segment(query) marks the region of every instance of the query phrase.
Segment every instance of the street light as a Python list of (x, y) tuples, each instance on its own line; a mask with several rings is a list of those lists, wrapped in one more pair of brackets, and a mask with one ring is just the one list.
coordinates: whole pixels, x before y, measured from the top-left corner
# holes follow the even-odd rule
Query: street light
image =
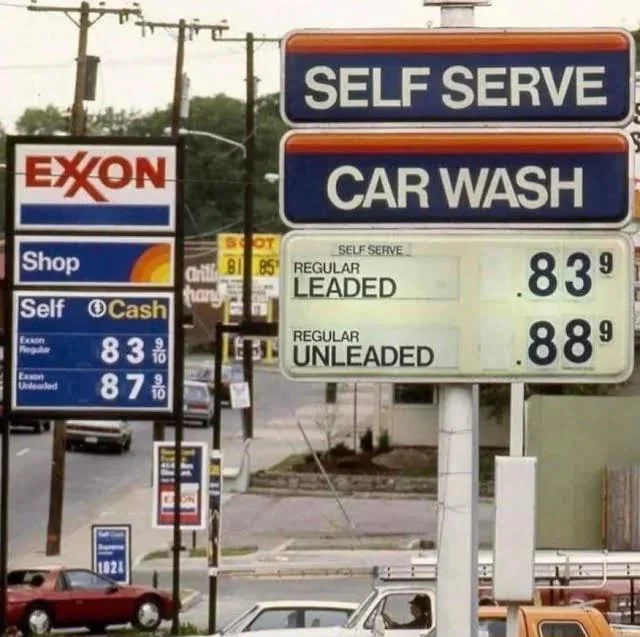
[[(179, 135), (188, 135), (205, 137), (219, 141), (235, 147), (241, 149), (244, 157), (246, 158), (246, 148), (245, 144), (218, 134), (212, 133), (206, 131), (194, 130), (184, 128), (180, 128), (178, 132)], [(171, 134), (171, 129), (167, 127), (163, 130), (165, 134)]]

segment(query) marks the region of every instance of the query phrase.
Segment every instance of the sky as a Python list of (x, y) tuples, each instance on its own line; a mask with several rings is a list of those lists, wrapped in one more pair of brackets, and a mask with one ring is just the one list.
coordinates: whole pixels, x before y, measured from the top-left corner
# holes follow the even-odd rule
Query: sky
[[(201, 24), (218, 24), (227, 19), (229, 28), (222, 37), (242, 38), (250, 30), (256, 37), (277, 38), (294, 28), (414, 28), (428, 25), (439, 27), (439, 7), (423, 7), (423, 0), (235, 0), (213, 2), (207, 0), (139, 0), (146, 20), (174, 22), (181, 18), (198, 18)], [(27, 107), (43, 107), (50, 103), (66, 109), (72, 103), (78, 29), (64, 14), (28, 11), (29, 0), (0, 0), (0, 27), (5, 36), (0, 39), (0, 84), (3, 98), (0, 102), (0, 123), (10, 132), (14, 132), (14, 122)], [(89, 32), (89, 53), (101, 57), (96, 100), (88, 104), (91, 111), (107, 106), (144, 111), (167, 105), (171, 101), (174, 70), (175, 31), (157, 29), (144, 37), (134, 21), (120, 26), (117, 16), (104, 16)], [(624, 27), (635, 29), (640, 23), (640, 5), (637, 0), (493, 0), (492, 6), (475, 8), (476, 25), (483, 27)], [(191, 96), (223, 93), (242, 99), (245, 91), (245, 51), (243, 43), (212, 41), (209, 34), (202, 32), (187, 44), (185, 70), (191, 78)], [(256, 47), (255, 68), (261, 94), (279, 91), (279, 51), (276, 43), (262, 43)], [(78, 8), (80, 0), (36, 0), (40, 6), (60, 5)], [(130, 0), (105, 0), (104, 6), (114, 8), (133, 6)], [(90, 5), (97, 8), (99, 0), (93, 0)]]

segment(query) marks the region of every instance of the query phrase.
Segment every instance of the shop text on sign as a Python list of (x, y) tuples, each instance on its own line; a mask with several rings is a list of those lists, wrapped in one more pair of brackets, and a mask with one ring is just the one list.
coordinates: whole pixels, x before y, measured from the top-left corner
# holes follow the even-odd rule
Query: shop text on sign
[(433, 131), (354, 130), (350, 131), (291, 131), (282, 139), (280, 154), (280, 210), (285, 223), (295, 226), (417, 225), (479, 223), (508, 225), (593, 226), (622, 227), (628, 223), (633, 211), (634, 165), (633, 143), (627, 133), (620, 131), (595, 130), (533, 131), (503, 129), (489, 134), (481, 129), (453, 130)]
[(15, 215), (15, 230), (65, 229), (70, 230), (102, 229), (117, 232), (142, 231), (156, 231), (171, 232), (175, 230), (176, 186), (176, 148), (171, 146), (137, 145), (79, 145), (18, 143), (15, 148), (15, 198), (17, 203)]
[(633, 311), (631, 305), (619, 301), (630, 297), (633, 284), (633, 245), (627, 235), (618, 232), (552, 233), (526, 231), (500, 234), (466, 231), (432, 234), (396, 230), (392, 238), (381, 238), (379, 233), (362, 231), (342, 237), (334, 233), (291, 232), (283, 239), (281, 294), (282, 312), (279, 326), (280, 362), (283, 373), (294, 379), (317, 380), (375, 380), (426, 379), (432, 382), (509, 382), (517, 379), (526, 382), (620, 382), (628, 377), (633, 367)]
[(347, 125), (457, 124), (519, 124), (537, 122), (549, 124), (608, 124), (623, 125), (630, 120), (634, 100), (631, 88), (634, 74), (635, 50), (632, 35), (624, 29), (554, 30), (425, 29), (388, 31), (318, 30), (293, 31), (285, 36), (281, 50), (281, 115), (289, 125), (309, 126), (332, 123)]

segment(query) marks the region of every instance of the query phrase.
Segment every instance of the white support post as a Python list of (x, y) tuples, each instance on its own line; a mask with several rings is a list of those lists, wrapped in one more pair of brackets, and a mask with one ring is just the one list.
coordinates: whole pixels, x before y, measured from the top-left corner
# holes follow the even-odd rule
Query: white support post
[[(522, 457), (524, 454), (524, 437), (525, 433), (524, 412), (524, 383), (512, 383), (510, 386), (510, 436), (509, 453), (510, 457)], [(506, 637), (519, 637), (518, 614), (518, 605), (512, 604), (507, 604)]]
[[(437, 580), (438, 602), (436, 606), (436, 623), (438, 633), (450, 637), (476, 637), (478, 633), (478, 512), (479, 422), (479, 385), (442, 385), (439, 389), (440, 401), (438, 447), (438, 484), (439, 504), (437, 548), (438, 557)], [(441, 6), (441, 28), (465, 28), (474, 26), (474, 7), (491, 3), (487, 0), (469, 0), (468, 4), (445, 0), (424, 0), (424, 6)]]
[(478, 425), (479, 385), (443, 385), (440, 396), (438, 488), (439, 494), (437, 551), (438, 558), (437, 577), (438, 603), (436, 607), (436, 623), (438, 633), (450, 637), (466, 637), (477, 635), (478, 569)]

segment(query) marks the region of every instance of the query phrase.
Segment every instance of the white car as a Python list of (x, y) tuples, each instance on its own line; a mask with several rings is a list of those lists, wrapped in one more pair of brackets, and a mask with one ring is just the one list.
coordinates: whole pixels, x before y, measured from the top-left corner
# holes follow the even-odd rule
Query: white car
[[(401, 584), (376, 586), (342, 625), (338, 627), (308, 627), (287, 629), (287, 637), (370, 637), (384, 633), (384, 637), (435, 637), (435, 590), (433, 586), (422, 584), (415, 585)], [(390, 617), (393, 621), (403, 624), (414, 619), (410, 613), (411, 602), (416, 595), (428, 597), (431, 610), (429, 614), (431, 624), (424, 628), (382, 628), (386, 622), (382, 621), (383, 615)], [(282, 631), (282, 627), (269, 628), (259, 637), (278, 637)]]
[(130, 424), (126, 421), (120, 420), (109, 421), (93, 420), (67, 420), (65, 430), (65, 445), (67, 450), (72, 451), (79, 448), (108, 449), (120, 453), (129, 451), (132, 441), (132, 432)]
[(322, 628), (342, 626), (359, 604), (335, 601), (281, 600), (256, 603), (217, 633), (215, 637), (235, 635), (246, 632), (316, 627)]
[(212, 423), (214, 407), (213, 400), (208, 385), (204, 382), (189, 380), (184, 380), (183, 413), (183, 420), (186, 425), (194, 424), (203, 427), (209, 427)]

